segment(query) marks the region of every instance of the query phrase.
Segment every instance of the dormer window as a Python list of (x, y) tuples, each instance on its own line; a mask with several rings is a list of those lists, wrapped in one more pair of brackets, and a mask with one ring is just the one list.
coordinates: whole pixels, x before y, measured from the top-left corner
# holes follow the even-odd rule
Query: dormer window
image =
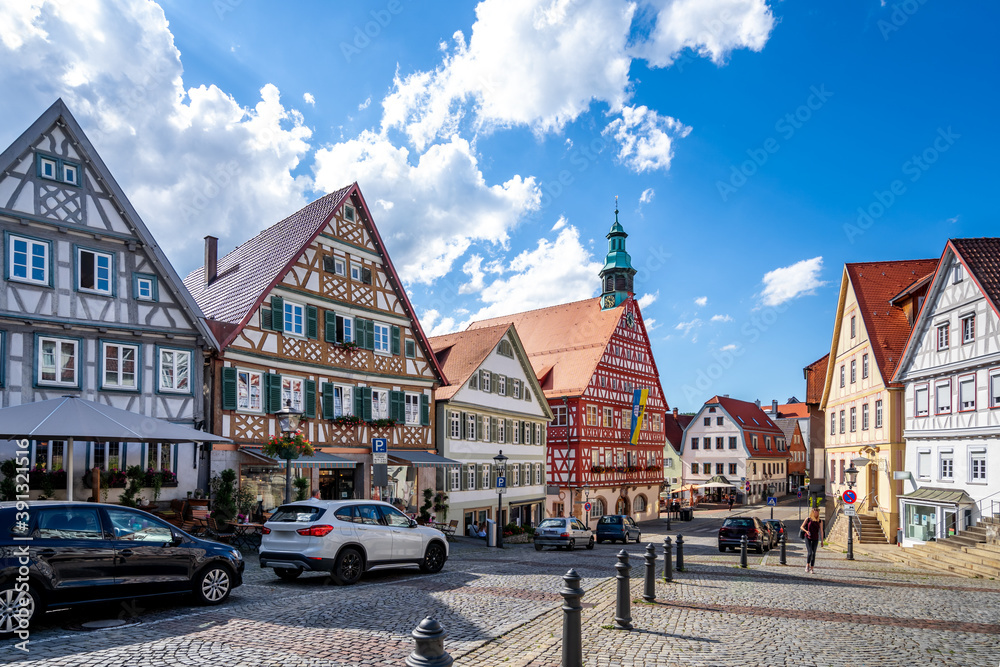
[(356, 220), (355, 210), (353, 206), (347, 203), (344, 207), (343, 216), (345, 220), (352, 222)]
[(508, 340), (505, 339), (500, 341), (498, 348), (498, 354), (504, 356), (513, 358), (514, 354), (513, 348), (511, 344)]
[(55, 181), (75, 186), (79, 186), (81, 181), (80, 174), (80, 166), (78, 163), (46, 155), (37, 154), (37, 175), (43, 179)]
[(953, 273), (953, 283), (959, 283), (963, 281), (964, 277), (964, 268), (962, 264), (958, 263), (954, 266)]

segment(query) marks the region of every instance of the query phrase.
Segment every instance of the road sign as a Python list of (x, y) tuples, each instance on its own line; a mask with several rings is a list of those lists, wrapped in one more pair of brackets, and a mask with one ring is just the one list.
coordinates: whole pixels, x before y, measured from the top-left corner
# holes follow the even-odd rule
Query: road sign
[(777, 505), (777, 501), (776, 497), (768, 497), (767, 500), (767, 505), (770, 506), (775, 506)]
[(749, 493), (751, 489), (751, 484), (748, 482), (746, 482), (745, 487), (747, 493)]
[(377, 465), (382, 464), (384, 465), (387, 464), (387, 453), (383, 452), (377, 452), (373, 454), (373, 464)]
[(853, 504), (846, 504), (843, 509), (845, 516), (851, 517), (856, 516), (856, 509)]
[(588, 512), (592, 509), (592, 507), (591, 503), (587, 502), (584, 505), (584, 510)]
[(857, 499), (856, 493), (851, 489), (844, 491), (842, 496), (844, 503), (849, 505), (855, 503)]
[(496, 485), (497, 489), (506, 488), (506, 477), (504, 476), (498, 476), (496, 481)]
[(387, 438), (372, 438), (372, 453), (387, 453)]
[(802, 493), (800, 489), (797, 493), (797, 499), (801, 499), (802, 497)]

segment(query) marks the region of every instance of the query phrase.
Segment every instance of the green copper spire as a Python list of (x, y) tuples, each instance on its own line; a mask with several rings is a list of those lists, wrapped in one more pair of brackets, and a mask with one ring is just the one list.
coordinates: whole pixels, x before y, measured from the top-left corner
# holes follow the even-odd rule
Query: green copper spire
[(631, 263), (631, 258), (626, 249), (626, 242), (627, 234), (618, 219), (618, 203), (616, 197), (615, 220), (608, 234), (609, 246), (605, 264), (600, 273), (602, 288), (601, 303), (603, 309), (615, 307), (627, 298), (633, 291), (633, 278), (636, 272)]

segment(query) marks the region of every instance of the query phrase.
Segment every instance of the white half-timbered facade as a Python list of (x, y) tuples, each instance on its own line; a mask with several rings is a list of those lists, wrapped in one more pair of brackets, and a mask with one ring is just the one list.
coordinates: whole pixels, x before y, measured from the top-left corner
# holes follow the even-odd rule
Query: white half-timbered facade
[(904, 546), (944, 537), (970, 526), (983, 515), (1000, 514), (1000, 318), (998, 314), (1000, 247), (999, 238), (979, 239), (950, 239), (933, 277), (894, 380), (905, 384), (905, 410), (906, 470), (912, 477), (905, 494), (899, 500)]
[[(0, 298), (0, 397), (5, 407), (71, 395), (196, 428), (204, 423), (203, 370), (206, 354), (215, 344), (196, 304), (67, 107), (59, 99), (0, 156), (0, 226), (3, 244)], [(180, 497), (207, 481), (207, 458), (196, 445), (88, 442), (76, 440), (71, 457), (67, 442), (31, 442), (32, 486), (40, 487), (44, 476), (71, 475), (75, 498), (87, 496), (91, 467), (122, 470), (133, 465), (168, 473), (159, 499)], [(0, 460), (13, 452), (9, 442), (0, 448)], [(63, 497), (64, 481), (54, 484), (57, 497)], [(112, 487), (107, 497), (114, 502), (121, 490)], [(151, 501), (154, 495), (147, 488), (142, 495)]]

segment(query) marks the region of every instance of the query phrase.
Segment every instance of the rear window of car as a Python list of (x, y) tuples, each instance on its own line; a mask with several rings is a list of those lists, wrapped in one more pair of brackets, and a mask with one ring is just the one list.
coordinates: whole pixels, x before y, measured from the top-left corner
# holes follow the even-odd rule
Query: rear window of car
[(561, 528), (565, 526), (565, 519), (548, 518), (544, 520), (539, 524), (538, 528)]
[(744, 519), (737, 518), (733, 519), (726, 519), (723, 524), (723, 527), (752, 527), (754, 524), (752, 519)]
[(608, 525), (620, 525), (622, 522), (622, 518), (618, 516), (604, 516), (600, 518), (599, 524)]
[(279, 507), (272, 515), (269, 521), (274, 522), (309, 523), (319, 520), (325, 511), (323, 508), (296, 505)]

